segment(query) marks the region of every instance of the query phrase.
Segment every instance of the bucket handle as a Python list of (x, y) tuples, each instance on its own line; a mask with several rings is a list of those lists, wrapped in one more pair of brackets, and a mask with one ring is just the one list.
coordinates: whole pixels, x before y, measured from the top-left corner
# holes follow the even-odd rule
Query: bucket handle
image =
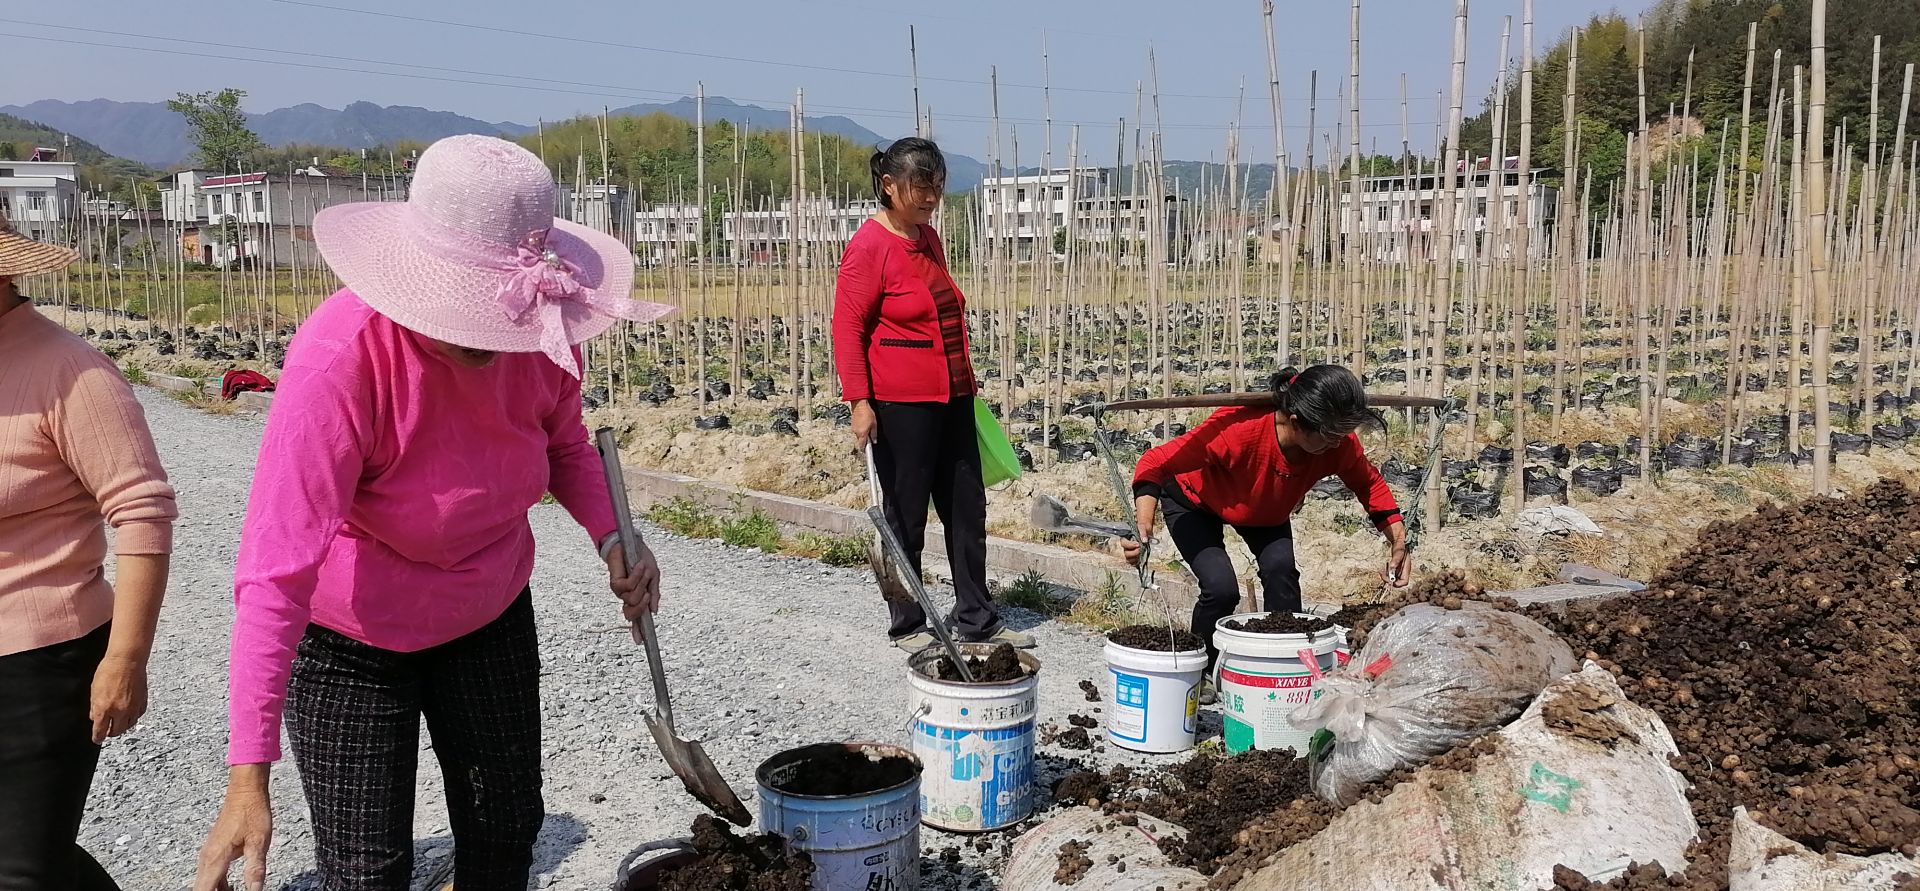
[(930, 702), (923, 701), (919, 706), (909, 717), (902, 731), (910, 734), (915, 723), (921, 718), (929, 714), (933, 708)]
[(1296, 656), (1306, 669), (1312, 681), (1316, 683), (1324, 679), (1324, 673), (1319, 664), (1319, 658), (1312, 647), (1300, 649)]

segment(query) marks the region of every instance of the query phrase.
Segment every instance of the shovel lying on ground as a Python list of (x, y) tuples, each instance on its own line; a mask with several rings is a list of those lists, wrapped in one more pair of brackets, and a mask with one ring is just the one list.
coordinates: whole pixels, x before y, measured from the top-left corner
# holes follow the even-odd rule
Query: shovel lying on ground
[(973, 674), (952, 633), (926, 588), (918, 573), (914, 572), (905, 550), (886, 521), (883, 508), (879, 502), (877, 476), (872, 447), (870, 443), (865, 450), (870, 480), (874, 490), (874, 504), (868, 508), (867, 514), (876, 531), (881, 550), (894, 572), (885, 574), (875, 567), (884, 593), (890, 574), (892, 583), (905, 582), (914, 599), (919, 602), (932, 632), (939, 641), (964, 682), (974, 683)]
[[(632, 629), (633, 637), (645, 647), (653, 688), (656, 709), (644, 715), (645, 722), (670, 769), (678, 776), (689, 793), (714, 813), (742, 827), (752, 824), (752, 815), (720, 773), (699, 743), (679, 738), (676, 733), (661, 653), (651, 613), (642, 612)], [(624, 553), (629, 558), (639, 550), (639, 538), (633, 526), (615, 435), (611, 428), (600, 428), (596, 433), (596, 443), (599, 450)]]

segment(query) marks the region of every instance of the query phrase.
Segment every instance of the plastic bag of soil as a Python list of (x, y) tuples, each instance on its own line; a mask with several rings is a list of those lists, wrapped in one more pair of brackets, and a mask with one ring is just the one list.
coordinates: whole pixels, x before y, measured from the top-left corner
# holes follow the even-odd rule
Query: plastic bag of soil
[(1744, 807), (1735, 809), (1729, 861), (1729, 891), (1899, 891), (1920, 874), (1920, 859), (1890, 853), (1867, 857), (1818, 853), (1754, 821)]
[(1545, 686), (1578, 667), (1569, 646), (1533, 619), (1468, 600), (1457, 610), (1429, 604), (1413, 604), (1376, 624), (1353, 660), (1321, 681), (1316, 698), (1291, 715), (1293, 725), (1314, 734), (1310, 752), (1314, 790), (1322, 798), (1340, 805), (1352, 804), (1364, 787), (1397, 769), (1419, 765), (1461, 743), (1504, 725), (1522, 712)]
[[(1683, 777), (1667, 763), (1678, 753), (1667, 728), (1652, 711), (1628, 701), (1611, 673), (1589, 663), (1582, 671), (1553, 681), (1511, 726), (1449, 752), (1401, 782), (1346, 809), (1315, 836), (1279, 851), (1229, 886), (1238, 891), (1452, 891), (1530, 891), (1555, 887), (1554, 868), (1564, 865), (1601, 882), (1620, 876), (1633, 863), (1658, 863), (1674, 872), (1684, 868), (1687, 847), (1698, 831)], [(1258, 823), (1246, 830), (1251, 838), (1268, 831)], [(1223, 871), (1214, 884), (1233, 878)]]

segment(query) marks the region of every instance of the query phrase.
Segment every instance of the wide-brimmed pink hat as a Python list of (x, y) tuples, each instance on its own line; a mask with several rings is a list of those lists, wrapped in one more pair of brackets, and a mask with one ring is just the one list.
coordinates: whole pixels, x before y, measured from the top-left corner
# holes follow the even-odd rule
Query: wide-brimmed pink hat
[(632, 254), (619, 240), (593, 229), (554, 217), (556, 189), (551, 175), (538, 157), (518, 145), (493, 137), (462, 135), (438, 140), (420, 155), (407, 202), (352, 203), (325, 208), (314, 217), (314, 238), (326, 262), (345, 285), (376, 310), (411, 331), (466, 348), (507, 352), (542, 352), (578, 378), (571, 346), (603, 333), (622, 319), (646, 323), (673, 311), (674, 307), (630, 299), (635, 266)]

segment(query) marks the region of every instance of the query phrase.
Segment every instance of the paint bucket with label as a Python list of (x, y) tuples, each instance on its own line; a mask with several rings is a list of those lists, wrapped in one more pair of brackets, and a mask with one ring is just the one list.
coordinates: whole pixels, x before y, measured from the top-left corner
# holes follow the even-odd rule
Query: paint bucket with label
[(1106, 722), (1109, 740), (1119, 747), (1150, 753), (1173, 753), (1190, 749), (1195, 741), (1198, 689), (1209, 660), (1205, 647), (1183, 652), (1152, 651), (1128, 647), (1109, 641), (1103, 648), (1111, 676), (1110, 707)]
[[(1312, 700), (1319, 678), (1350, 658), (1343, 629), (1335, 628), (1313, 634), (1266, 634), (1243, 631), (1228, 627), (1228, 623), (1240, 624), (1269, 615), (1263, 612), (1228, 616), (1216, 625), (1214, 641), (1220, 653), (1217, 669), (1217, 691), (1223, 715), (1225, 749), (1235, 754), (1252, 749), (1292, 749), (1297, 756), (1305, 757), (1309, 735), (1294, 728), (1287, 719), (1294, 710)], [(1306, 614), (1295, 614), (1308, 619), (1320, 618)]]
[(920, 881), (919, 811), (921, 763), (911, 752), (897, 746), (874, 743), (827, 743), (786, 750), (763, 762), (756, 771), (761, 828), (786, 840), (791, 849), (807, 852), (815, 865), (812, 891), (864, 891), (879, 888), (895, 891), (917, 891)]
[[(945, 657), (944, 648), (932, 647), (909, 659), (912, 718), (910, 727), (911, 749), (925, 767), (920, 786), (922, 821), (928, 826), (954, 832), (983, 832), (1004, 828), (1026, 819), (1032, 813), (1038, 659), (1025, 652), (1017, 654), (1024, 676), (1010, 681), (969, 683), (939, 680), (939, 664)], [(986, 658), (996, 645), (987, 643), (960, 643), (960, 648), (969, 661)]]

